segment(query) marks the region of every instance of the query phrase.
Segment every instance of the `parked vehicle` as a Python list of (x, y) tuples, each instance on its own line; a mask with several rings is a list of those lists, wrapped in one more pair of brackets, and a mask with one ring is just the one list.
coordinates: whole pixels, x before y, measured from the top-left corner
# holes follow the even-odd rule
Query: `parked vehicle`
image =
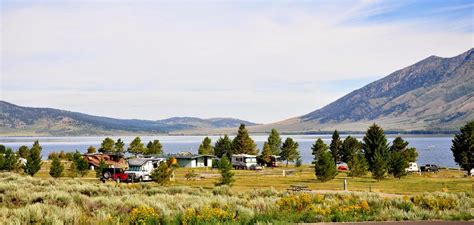
[(135, 158), (131, 159), (128, 161), (129, 167), (125, 172), (128, 176), (128, 180), (131, 182), (135, 182), (150, 181), (152, 180), (151, 173), (154, 169), (158, 167), (159, 163), (166, 160), (165, 158), (161, 158), (151, 157), (149, 158)]
[(232, 165), (234, 168), (235, 169), (246, 169), (253, 170), (262, 169), (262, 167), (257, 165), (257, 156), (255, 155), (242, 154), (238, 154), (236, 155), (232, 155)]
[(347, 163), (341, 162), (339, 162), (336, 164), (337, 170), (342, 171), (346, 171), (348, 170), (348, 166)]
[(416, 162), (410, 162), (409, 165), (408, 169), (407, 167), (406, 170), (408, 172), (420, 172), (420, 168), (418, 166)]
[(433, 164), (427, 164), (425, 165), (420, 167), (421, 172), (439, 172), (439, 167), (437, 165)]
[(102, 182), (105, 182), (107, 180), (113, 180), (119, 182), (127, 182), (128, 180), (128, 174), (126, 174), (123, 168), (104, 168), (102, 171), (101, 177), (100, 178)]

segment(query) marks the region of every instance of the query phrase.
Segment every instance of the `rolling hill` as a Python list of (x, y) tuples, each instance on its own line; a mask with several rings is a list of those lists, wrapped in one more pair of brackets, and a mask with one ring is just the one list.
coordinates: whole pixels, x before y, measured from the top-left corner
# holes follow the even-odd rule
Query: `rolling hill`
[(27, 135), (36, 136), (40, 135), (47, 136), (51, 135), (60, 136), (89, 135), (133, 134), (167, 134), (172, 132), (177, 133), (183, 130), (207, 129), (228, 128), (236, 128), (242, 123), (249, 125), (256, 125), (255, 123), (231, 118), (218, 118), (204, 119), (192, 117), (175, 117), (167, 119), (153, 121), (149, 120), (127, 119), (119, 119), (89, 115), (75, 112), (48, 108), (38, 108), (18, 106), (4, 101), (0, 101), (0, 135)]
[(302, 116), (275, 123), (252, 127), (252, 131), (260, 132), (267, 131), (273, 127), (285, 132), (313, 132), (330, 131), (336, 129), (344, 131), (364, 131), (371, 124), (375, 122), (383, 126), (386, 130), (401, 131), (450, 131), (457, 130), (468, 121), (474, 120), (474, 48), (453, 58), (444, 58), (436, 56), (429, 57), (415, 64), (394, 72), (387, 76), (350, 93), (322, 108), (309, 113)]

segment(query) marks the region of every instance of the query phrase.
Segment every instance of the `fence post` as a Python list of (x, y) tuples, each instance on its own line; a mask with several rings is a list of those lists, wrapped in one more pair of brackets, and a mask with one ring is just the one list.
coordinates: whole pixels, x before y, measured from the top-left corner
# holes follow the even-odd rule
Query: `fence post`
[(347, 191), (347, 181), (345, 177), (344, 180), (344, 184), (343, 182), (344, 191)]

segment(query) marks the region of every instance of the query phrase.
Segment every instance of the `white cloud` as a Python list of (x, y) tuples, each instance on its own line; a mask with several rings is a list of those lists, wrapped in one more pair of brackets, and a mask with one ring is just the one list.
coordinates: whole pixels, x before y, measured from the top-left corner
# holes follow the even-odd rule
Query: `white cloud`
[[(222, 4), (154, 4), (147, 2), (140, 6), (129, 4), (102, 4), (32, 6), (2, 12), (2, 99), (24, 105), (55, 107), (114, 117), (159, 119), (172, 116), (195, 116), (206, 117), (229, 116), (261, 122), (271, 122), (306, 113), (322, 106), (345, 94), (337, 90), (327, 91), (320, 84), (326, 81), (380, 77), (431, 55), (452, 56), (467, 50), (472, 44), (472, 33), (422, 29), (417, 21), (369, 25), (348, 25), (341, 22), (363, 12), (372, 13), (365, 3), (350, 5), (347, 13), (340, 13), (345, 7), (323, 7), (310, 10), (278, 4), (269, 7), (244, 9)], [(383, 6), (372, 11), (387, 10)]]

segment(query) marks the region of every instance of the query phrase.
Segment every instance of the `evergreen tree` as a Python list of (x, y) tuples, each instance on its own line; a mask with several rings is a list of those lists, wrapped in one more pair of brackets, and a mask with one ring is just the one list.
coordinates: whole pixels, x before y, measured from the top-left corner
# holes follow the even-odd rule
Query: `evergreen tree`
[(49, 173), (52, 177), (57, 178), (61, 177), (64, 169), (64, 165), (61, 162), (59, 158), (60, 157), (53, 157)]
[(174, 172), (174, 167), (171, 163), (175, 160), (169, 160), (160, 162), (159, 166), (155, 169), (152, 171), (151, 176), (155, 182), (156, 182), (161, 185), (165, 185), (169, 183), (170, 182)]
[(387, 158), (389, 157), (387, 153), (382, 149), (381, 148), (377, 148), (374, 152), (372, 160), (372, 166), (371, 171), (373, 178), (379, 180), (383, 179), (386, 175), (388, 168), (388, 162)]
[(332, 152), (326, 151), (321, 154), (319, 159), (316, 161), (315, 168), (315, 174), (318, 180), (325, 182), (335, 178), (337, 174), (337, 170), (335, 162), (332, 156)]
[(361, 149), (356, 149), (350, 156), (347, 163), (349, 168), (349, 175), (352, 177), (360, 177), (366, 175), (368, 170), (368, 164), (364, 154)]
[(163, 154), (163, 150), (162, 149), (163, 147), (159, 140), (155, 140), (152, 142), (153, 141), (149, 141), (147, 145), (146, 154), (151, 155), (158, 155)]
[(28, 157), (28, 153), (29, 149), (27, 146), (23, 145), (19, 147), (18, 152), (19, 153), (17, 153), (19, 157), (27, 159), (26, 158)]
[(342, 146), (341, 155), (341, 160), (344, 162), (349, 163), (349, 160), (352, 159), (352, 155), (356, 152), (360, 150), (361, 150), (361, 144), (357, 139), (350, 136), (347, 136), (343, 142)]
[(281, 149), (280, 156), (282, 160), (286, 160), (287, 161), (286, 166), (288, 166), (289, 161), (293, 161), (297, 159), (299, 156), (299, 149), (298, 151), (299, 144), (293, 140), (294, 139), (288, 137), (283, 144)]
[(233, 139), (232, 144), (233, 149), (232, 154), (248, 154), (255, 155), (257, 154), (257, 150), (255, 142), (251, 139), (246, 128), (244, 124), (241, 124), (239, 128), (237, 136)]
[(123, 153), (125, 149), (124, 148), (125, 144), (120, 138), (116, 141), (118, 142), (115, 142), (114, 147), (116, 152), (121, 153)]
[[(369, 165), (369, 170), (374, 174), (375, 159), (375, 155), (378, 151), (379, 161), (377, 167), (381, 165), (385, 165), (385, 168), (376, 168), (379, 170), (386, 171), (388, 165), (387, 161), (389, 160), (389, 151), (386, 138), (383, 129), (374, 123), (367, 131), (363, 139), (362, 147), (364, 151), (367, 161)], [(381, 163), (382, 160), (385, 163)]]
[(467, 172), (470, 177), (471, 171), (474, 167), (474, 121), (471, 121), (461, 128), (460, 132), (455, 135), (452, 141), (451, 151), (453, 152), (454, 160), (461, 168)]
[(212, 140), (208, 137), (205, 137), (201, 144), (200, 145), (198, 150), (198, 154), (203, 155), (214, 155), (214, 150), (212, 145), (211, 144)]
[(264, 142), (263, 148), (260, 157), (259, 155), (259, 160), (264, 163), (265, 167), (266, 166), (271, 162), (271, 148), (268, 142)]
[(23, 168), (24, 168), (24, 172), (29, 175), (32, 176), (37, 173), (40, 169), (42, 164), (42, 156), (41, 154), (42, 148), (39, 143), (37, 139), (31, 148), (28, 153), (29, 153), (27, 157), (27, 161)]
[(412, 147), (411, 148), (407, 148), (406, 150), (402, 152), (402, 154), (404, 158), (407, 162), (416, 162), (418, 157), (418, 154), (416, 148)]
[(113, 152), (114, 150), (114, 144), (115, 144), (114, 140), (108, 137), (107, 137), (102, 141), (101, 146), (99, 149), (99, 152), (103, 152), (101, 153), (108, 152)]
[(391, 153), (391, 159), (390, 163), (391, 163), (389, 170), (389, 173), (393, 175), (396, 178), (400, 178), (404, 176), (406, 176), (407, 172), (406, 173), (406, 168), (408, 168), (408, 163), (404, 158), (401, 152), (399, 151), (395, 151)]
[(145, 150), (144, 145), (139, 137), (136, 137), (130, 144), (128, 148), (128, 152), (135, 155), (144, 153)]
[(312, 146), (312, 155), (314, 156), (314, 160), (313, 163), (314, 165), (321, 156), (324, 152), (328, 151), (328, 147), (323, 141), (321, 138), (318, 138)]
[(87, 160), (83, 158), (81, 153), (80, 152), (76, 150), (75, 154), (74, 152), (72, 167), (75, 173), (83, 177), (89, 172), (89, 165)]
[(6, 151), (6, 147), (4, 145), (0, 144), (0, 154), (4, 154)]
[(227, 185), (231, 186), (235, 179), (233, 178), (234, 174), (232, 171), (232, 165), (227, 157), (222, 157), (222, 158), (219, 163), (218, 167), (221, 174), (221, 178), (219, 180), (216, 184), (216, 186)]
[(223, 136), (225, 137), (220, 137), (216, 142), (214, 148), (214, 152), (216, 157), (221, 158), (225, 155), (226, 156), (230, 159), (232, 154), (232, 140), (226, 135)]
[(280, 155), (281, 147), (282, 143), (282, 139), (281, 139), (279, 134), (277, 130), (276, 129), (272, 129), (267, 141), (270, 147), (270, 154), (273, 155), (277, 156)]
[(397, 152), (395, 151), (402, 152), (405, 150), (409, 143), (404, 140), (400, 137), (397, 137), (393, 140), (392, 145), (391, 147), (390, 145), (390, 151), (393, 152)]
[(6, 148), (4, 155), (2, 153), (2, 163), (0, 163), (0, 170), (11, 171), (15, 170), (17, 169), (19, 164), (18, 161), (19, 158), (18, 157), (13, 151), (11, 148)]
[(341, 160), (342, 142), (340, 138), (339, 134), (337, 130), (333, 131), (332, 140), (329, 148), (333, 157), (335, 161), (336, 162), (340, 162)]
[(96, 153), (96, 148), (95, 147), (91, 145), (91, 146), (88, 147), (87, 152), (87, 153), (91, 154)]
[(102, 171), (106, 168), (108, 168), (108, 166), (104, 160), (102, 159), (101, 159), (97, 168), (96, 169), (96, 177), (99, 178), (102, 176)]

